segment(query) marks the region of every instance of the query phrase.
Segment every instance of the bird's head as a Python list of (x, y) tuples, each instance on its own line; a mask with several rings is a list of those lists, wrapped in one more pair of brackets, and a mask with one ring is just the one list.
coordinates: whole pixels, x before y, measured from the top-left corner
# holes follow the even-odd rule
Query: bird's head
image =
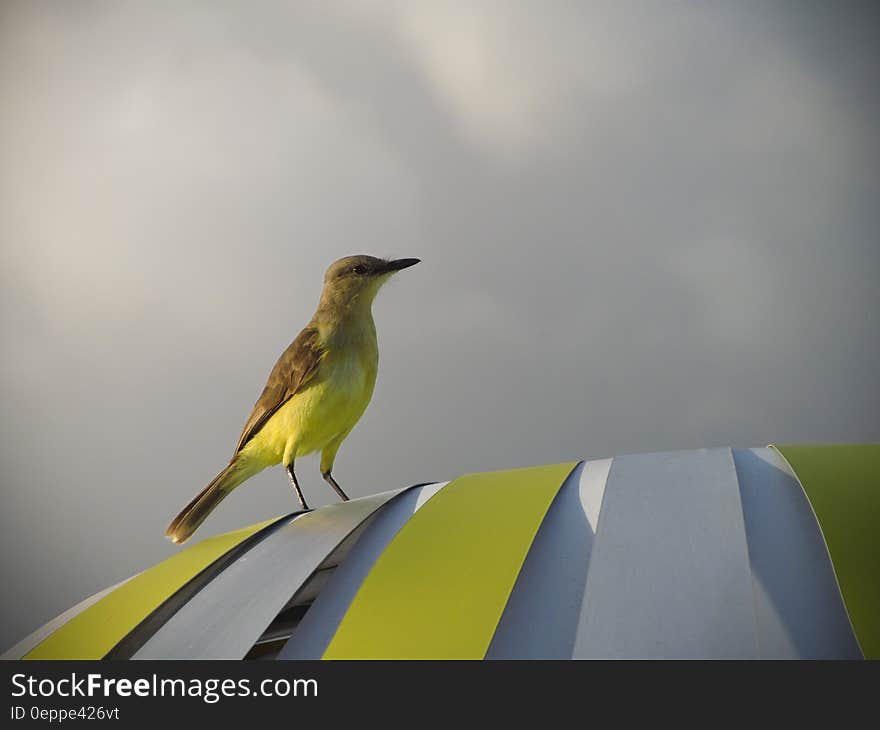
[(420, 260), (415, 258), (393, 259), (384, 259), (366, 255), (354, 255), (339, 259), (331, 264), (325, 273), (322, 297), (322, 304), (341, 306), (364, 305), (369, 306), (382, 286), (392, 275), (401, 270), (417, 264)]

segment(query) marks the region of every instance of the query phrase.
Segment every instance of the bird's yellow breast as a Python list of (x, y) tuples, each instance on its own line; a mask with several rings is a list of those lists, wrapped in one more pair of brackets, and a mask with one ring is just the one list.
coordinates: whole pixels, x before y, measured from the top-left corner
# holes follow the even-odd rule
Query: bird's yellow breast
[(337, 439), (344, 438), (362, 416), (372, 396), (378, 365), (378, 349), (367, 345), (328, 348), (315, 375), (304, 390), (295, 395), (273, 415), (243, 450), (246, 455), (268, 466), (282, 462), (286, 464), (300, 456), (322, 450)]

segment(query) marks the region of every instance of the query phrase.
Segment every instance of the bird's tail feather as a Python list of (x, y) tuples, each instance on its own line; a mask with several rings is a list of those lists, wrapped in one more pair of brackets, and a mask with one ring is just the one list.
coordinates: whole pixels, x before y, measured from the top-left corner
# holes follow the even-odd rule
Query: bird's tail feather
[(233, 459), (228, 466), (217, 475), (173, 520), (166, 531), (166, 536), (178, 544), (185, 542), (196, 530), (219, 503), (232, 491), (243, 482), (258, 471), (250, 468), (243, 460)]

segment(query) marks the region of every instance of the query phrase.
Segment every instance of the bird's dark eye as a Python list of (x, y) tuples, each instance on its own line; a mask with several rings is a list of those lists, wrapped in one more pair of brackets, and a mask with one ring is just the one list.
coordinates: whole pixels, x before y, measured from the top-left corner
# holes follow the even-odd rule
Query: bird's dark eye
[(367, 268), (363, 265), (357, 265), (352, 268), (352, 272), (357, 275), (363, 275), (367, 273)]

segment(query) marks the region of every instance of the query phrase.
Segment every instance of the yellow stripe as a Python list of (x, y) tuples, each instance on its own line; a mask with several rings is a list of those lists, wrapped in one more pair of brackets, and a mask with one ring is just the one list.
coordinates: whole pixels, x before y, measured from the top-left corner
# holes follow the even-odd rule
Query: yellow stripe
[(483, 658), (534, 538), (555, 495), (577, 462), (565, 464), (463, 476), (450, 483), (413, 515), (380, 556), (360, 588), (323, 656), (327, 659), (358, 658)]
[(179, 552), (150, 569), (134, 577), (66, 623), (25, 655), (23, 659), (101, 659), (123, 638), (145, 618), (175, 592), (217, 559), (244, 540), (279, 519), (275, 518), (255, 525), (207, 539)]
[(787, 445), (775, 446), (795, 472), (811, 504), (824, 537), (847, 611), (863, 655), (869, 659), (880, 659), (880, 444), (841, 444), (837, 445)]

